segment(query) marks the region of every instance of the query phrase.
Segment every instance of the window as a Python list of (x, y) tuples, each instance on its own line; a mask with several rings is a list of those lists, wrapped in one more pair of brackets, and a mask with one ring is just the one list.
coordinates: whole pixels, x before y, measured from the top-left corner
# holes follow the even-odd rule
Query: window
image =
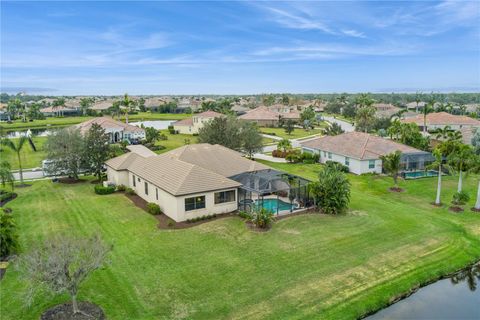
[(159, 198), (158, 193), (158, 188), (156, 188), (156, 200), (160, 199)]
[(349, 166), (350, 162), (350, 158), (349, 157), (345, 157), (345, 165), (348, 166)]
[(214, 202), (215, 204), (219, 204), (224, 203), (231, 202), (235, 201), (235, 190), (229, 190), (231, 191), (226, 191), (218, 192), (214, 194)]
[(186, 198), (185, 201), (185, 211), (187, 211), (205, 208), (205, 196), (196, 196), (198, 197)]
[(323, 152), (325, 158), (326, 156), (327, 158), (327, 154), (326, 151)]
[(146, 195), (148, 195), (148, 183), (146, 182), (144, 182), (145, 192)]
[(137, 181), (140, 182), (142, 180), (138, 177), (137, 176)]
[(368, 165), (369, 169), (374, 169), (375, 167), (375, 160), (369, 160), (369, 161)]
[(332, 159), (332, 153), (330, 152), (328, 152), (328, 158), (331, 159)]
[(133, 179), (133, 186), (136, 187), (136, 184), (135, 177), (136, 176), (132, 175)]

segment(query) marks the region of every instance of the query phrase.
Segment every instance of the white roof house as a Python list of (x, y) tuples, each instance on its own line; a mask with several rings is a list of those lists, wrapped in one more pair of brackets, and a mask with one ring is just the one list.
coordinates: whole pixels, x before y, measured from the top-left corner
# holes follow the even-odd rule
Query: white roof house
[(328, 161), (338, 162), (348, 167), (351, 172), (356, 174), (371, 173), (382, 173), (382, 162), (380, 157), (399, 150), (404, 156), (402, 160), (403, 170), (412, 170), (423, 169), (425, 165), (425, 161), (430, 160), (431, 155), (427, 152), (383, 138), (360, 132), (349, 132), (334, 136), (326, 136), (306, 141), (301, 144), (303, 152), (311, 152), (319, 154), (321, 163), (325, 163)]

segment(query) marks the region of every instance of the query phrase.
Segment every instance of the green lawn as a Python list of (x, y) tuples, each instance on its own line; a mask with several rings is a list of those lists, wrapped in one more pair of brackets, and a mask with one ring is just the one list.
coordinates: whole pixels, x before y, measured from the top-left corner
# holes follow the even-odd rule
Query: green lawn
[[(20, 120), (15, 120), (12, 124), (4, 123), (0, 124), (0, 128), (7, 131), (16, 130), (29, 129), (33, 128), (56, 127), (67, 126), (83, 122), (93, 118), (88, 116), (76, 116), (72, 117), (49, 117), (44, 120), (35, 120), (31, 122), (25, 122), (25, 123)], [(129, 115), (129, 121), (158, 120), (179, 120), (187, 118), (192, 116), (189, 114), (166, 114), (160, 113), (140, 112), (134, 115)], [(120, 116), (121, 120), (125, 122), (125, 116)]]
[(304, 129), (295, 128), (295, 129), (290, 135), (285, 132), (284, 128), (270, 128), (262, 127), (261, 126), (260, 131), (265, 134), (270, 134), (274, 133), (274, 135), (275, 135), (282, 138), (295, 139), (304, 137), (308, 136), (321, 134), (322, 130), (321, 128), (317, 128), (309, 130), (308, 131)]
[[(46, 153), (43, 146), (47, 138), (45, 137), (34, 137), (33, 140), (36, 147), (38, 151), (35, 152), (31, 149), (30, 144), (26, 143), (23, 147), (21, 154), (22, 168), (30, 168), (41, 167), (41, 163), (46, 157)], [(2, 145), (2, 151), (0, 151), (0, 159), (8, 161), (13, 169), (18, 169), (19, 167), (17, 155), (10, 149)]]
[(187, 144), (192, 144), (197, 143), (198, 138), (196, 136), (184, 134), (170, 134), (168, 130), (160, 130), (160, 132), (166, 135), (168, 139), (166, 140), (161, 140), (156, 142), (156, 145), (161, 145), (167, 147), (164, 149), (159, 151), (158, 153), (163, 153), (177, 148), (183, 146)]
[[(352, 185), (351, 212), (342, 216), (304, 215), (278, 221), (269, 232), (257, 233), (250, 231), (239, 218), (234, 217), (217, 220), (189, 229), (167, 231), (157, 229), (155, 218), (137, 208), (122, 194), (95, 196), (92, 184), (62, 185), (47, 181), (35, 182), (31, 188), (18, 189), (19, 197), (8, 205), (12, 208), (19, 228), (22, 247), (26, 250), (33, 244), (50, 235), (62, 233), (87, 235), (98, 231), (114, 248), (109, 266), (94, 273), (82, 286), (78, 299), (92, 301), (103, 307), (109, 319), (222, 319), (301, 319), (352, 319), (383, 306), (393, 297), (413, 287), (480, 259), (480, 215), (469, 212), (454, 215), (444, 208), (434, 208), (429, 203), (434, 197), (435, 179), (400, 182), (406, 192), (399, 194), (386, 191), (392, 181), (387, 178), (349, 175)], [(46, 308), (65, 301), (67, 297), (40, 297), (30, 308), (23, 305), (24, 285), (13, 268), (9, 268), (0, 285), (0, 311), (3, 319), (37, 319)], [(315, 179), (320, 165), (269, 164), (275, 167)], [(445, 199), (449, 199), (455, 187), (456, 178), (445, 177)], [(478, 177), (470, 176), (465, 182), (466, 188), (473, 196)]]

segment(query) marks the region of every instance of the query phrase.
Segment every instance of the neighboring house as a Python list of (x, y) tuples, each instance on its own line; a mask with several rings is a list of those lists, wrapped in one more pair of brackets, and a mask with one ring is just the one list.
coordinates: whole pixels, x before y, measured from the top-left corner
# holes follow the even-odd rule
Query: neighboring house
[(472, 140), (476, 133), (479, 132), (480, 132), (480, 127), (465, 127), (459, 130), (462, 135), (462, 142), (465, 144), (472, 145)]
[[(474, 128), (480, 127), (480, 121), (467, 116), (455, 115), (450, 114), (446, 112), (439, 112), (435, 113), (429, 113), (426, 117), (426, 121), (427, 131), (438, 129), (442, 129), (448, 125), (453, 130), (459, 130), (463, 128), (476, 127)], [(423, 130), (424, 124), (424, 118), (423, 114), (419, 114), (419, 115), (405, 119), (401, 120), (404, 123), (416, 123), (420, 128), (420, 130)]]
[(382, 162), (380, 157), (398, 150), (402, 152), (402, 171), (406, 171), (423, 170), (428, 163), (432, 160), (431, 154), (390, 140), (360, 132), (351, 132), (333, 136), (326, 136), (306, 141), (301, 144), (303, 152), (318, 153), (322, 164), (328, 161), (334, 161), (342, 164), (348, 167), (350, 172), (357, 174), (370, 173), (382, 173)]
[(194, 114), (191, 118), (184, 119), (173, 123), (174, 129), (180, 133), (185, 134), (198, 134), (200, 129), (207, 123), (214, 119), (214, 118), (224, 116), (223, 114), (217, 112), (211, 111), (207, 111), (198, 114)]
[(375, 117), (380, 118), (390, 118), (402, 110), (402, 109), (391, 104), (379, 103), (377, 103), (372, 106), (376, 109)]
[(263, 127), (276, 127), (280, 125), (280, 119), (290, 119), (296, 121), (300, 121), (300, 114), (298, 110), (295, 110), (290, 107), (281, 105), (275, 105), (270, 107), (265, 106), (261, 106), (251, 110), (242, 115), (237, 118), (240, 120), (245, 121), (254, 122)]
[(43, 115), (47, 117), (50, 116), (58, 116), (75, 115), (79, 113), (78, 109), (68, 108), (64, 106), (51, 106), (49, 107), (43, 108), (39, 110)]
[(105, 117), (98, 117), (73, 126), (74, 127), (80, 129), (82, 134), (86, 134), (93, 124), (95, 123), (101, 126), (110, 137), (110, 143), (115, 143), (127, 140), (129, 141), (145, 139), (145, 130), (142, 128), (121, 122), (113, 119), (110, 117), (103, 116)]
[(108, 100), (102, 100), (94, 102), (90, 109), (93, 110), (100, 112), (102, 112), (106, 111), (110, 108), (112, 107), (114, 100), (110, 99), (106, 99)]
[[(155, 155), (139, 147), (124, 155), (106, 161), (108, 181), (116, 185), (122, 184), (135, 190), (136, 194), (146, 201), (158, 204), (165, 215), (178, 222), (196, 218), (207, 215), (229, 213), (238, 210), (240, 205), (244, 210), (245, 204), (259, 203), (263, 205), (264, 201), (287, 201), (292, 204), (291, 210), (307, 206), (308, 202), (307, 180), (298, 177), (274, 170), (267, 166), (247, 159), (237, 152), (219, 145), (200, 144), (184, 146), (160, 155)], [(296, 182), (289, 184), (287, 177)], [(274, 195), (274, 190), (280, 191)], [(252, 196), (256, 191), (258, 196)], [(295, 188), (295, 192), (289, 191)]]
[(178, 102), (177, 108), (180, 109), (186, 109), (188, 108), (192, 110), (193, 111), (197, 111), (201, 106), (201, 101), (193, 99), (183, 98)]
[[(417, 103), (415, 102), (411, 102), (406, 104), (407, 109), (415, 109), (416, 111), (417, 107)], [(418, 109), (421, 110), (426, 104), (426, 102), (420, 101), (419, 101), (418, 105)]]

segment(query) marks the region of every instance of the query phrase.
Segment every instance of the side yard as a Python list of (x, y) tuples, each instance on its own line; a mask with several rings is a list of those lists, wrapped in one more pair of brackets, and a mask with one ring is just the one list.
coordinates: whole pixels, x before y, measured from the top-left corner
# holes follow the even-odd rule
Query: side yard
[[(330, 216), (315, 214), (296, 216), (278, 221), (270, 231), (262, 233), (251, 232), (238, 217), (220, 219), (188, 229), (176, 230), (158, 230), (155, 218), (137, 208), (122, 194), (101, 196), (94, 194), (92, 185), (88, 182), (72, 185), (55, 184), (49, 181), (35, 182), (32, 187), (18, 190), (19, 198), (9, 203), (18, 225), (23, 250), (27, 250), (35, 243), (53, 234), (62, 233), (88, 235), (98, 231), (107, 242), (114, 244), (110, 266), (94, 273), (81, 288), (79, 299), (93, 301), (104, 309), (108, 318), (119, 319), (127, 316), (136, 319), (171, 318), (211, 319), (216, 318), (242, 318), (269, 319), (290, 318), (353, 319), (385, 305), (390, 299), (422, 283), (460, 268), (472, 261), (480, 259), (480, 215), (469, 212), (454, 215), (443, 208), (433, 208), (429, 203), (435, 192), (435, 182), (430, 179), (402, 182), (403, 194), (387, 192), (392, 179), (369, 176), (357, 177), (349, 175), (352, 185), (351, 211), (346, 215)], [(65, 301), (66, 297), (39, 297), (31, 307), (24, 306), (24, 285), (13, 268), (9, 268), (0, 284), (0, 311), (6, 319), (37, 319), (42, 311), (51, 306)], [(273, 167), (314, 179), (320, 166), (267, 163)], [(445, 177), (445, 199), (450, 198), (456, 182), (455, 177)], [(477, 180), (471, 175), (465, 182), (465, 188), (473, 195)]]
[[(21, 152), (21, 157), (22, 165), (24, 169), (29, 168), (41, 167), (42, 160), (46, 159), (46, 153), (43, 146), (47, 138), (45, 137), (34, 137), (33, 140), (37, 150), (35, 153), (27, 142), (24, 146)], [(13, 170), (19, 169), (17, 154), (10, 149), (1, 145), (0, 158), (9, 162)]]

